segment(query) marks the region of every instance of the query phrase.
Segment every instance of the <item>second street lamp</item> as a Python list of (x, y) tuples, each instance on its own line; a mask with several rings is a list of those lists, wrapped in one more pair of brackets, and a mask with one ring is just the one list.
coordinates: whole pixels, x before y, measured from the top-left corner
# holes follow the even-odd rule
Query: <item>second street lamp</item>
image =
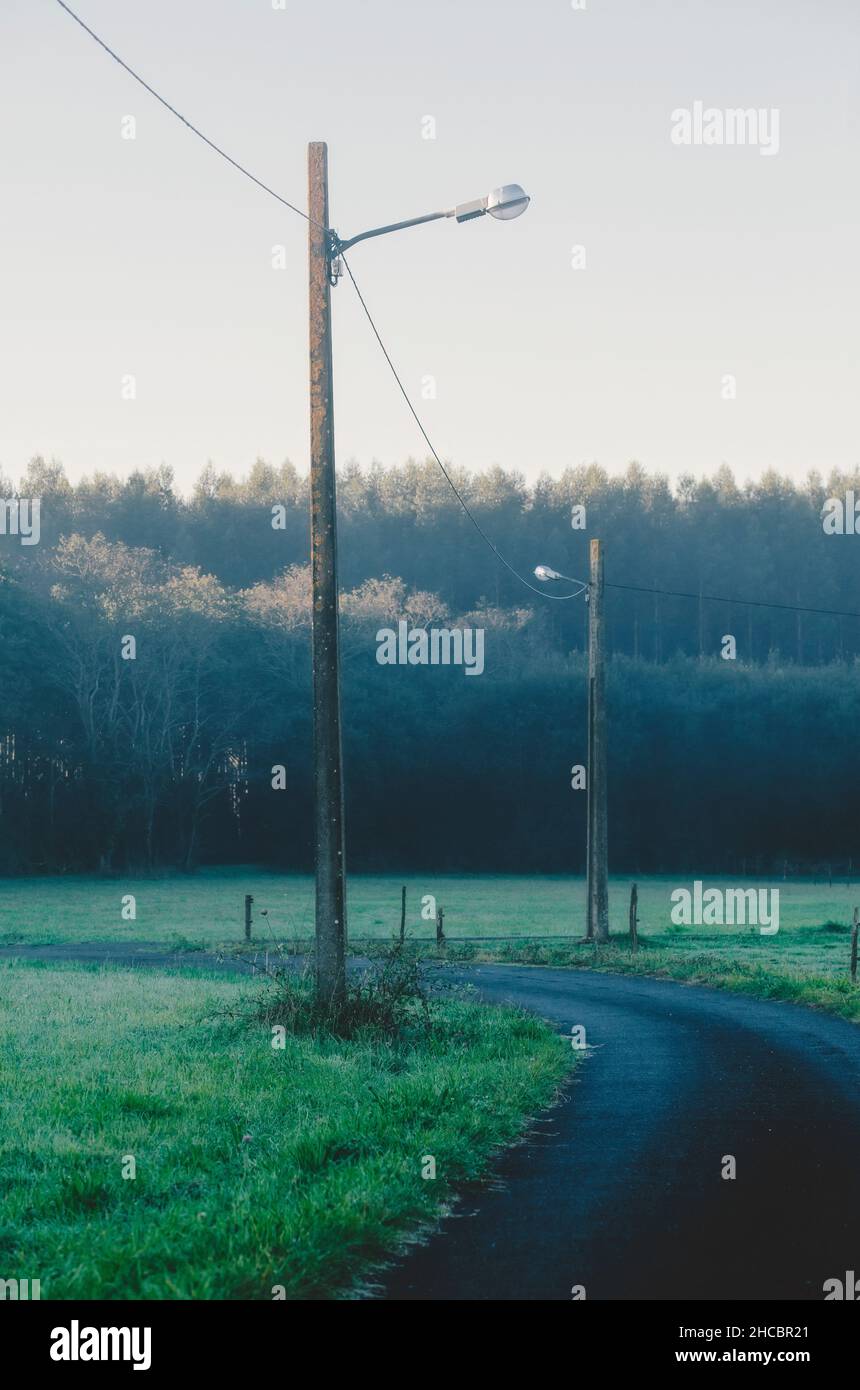
[(584, 588), (588, 588), (581, 581), (575, 580), (556, 571), (545, 565), (538, 565), (534, 571), (535, 576), (542, 582), (562, 581), (579, 585)]
[(588, 625), (587, 786), (587, 899), (586, 937), (601, 943), (609, 939), (608, 912), (608, 798), (603, 599), (604, 594), (603, 555), (600, 541), (594, 538), (590, 543), (590, 571), (588, 584), (571, 579), (545, 565), (538, 565), (533, 572), (541, 582), (567, 582), (580, 584), (589, 605)]
[(364, 232), (342, 241), (330, 226), (328, 202), (327, 145), (316, 141), (308, 147), (309, 234), (309, 330), (311, 467), (310, 487), (312, 596), (312, 652), (314, 707), (314, 792), (316, 977), (317, 999), (324, 1007), (337, 1009), (345, 997), (347, 933), (337, 566), (337, 535), (330, 287), (338, 282), (340, 254), (361, 241), (438, 219), (453, 217), (459, 222), (487, 215), (506, 221), (524, 212), (530, 200), (519, 185), (505, 185), (470, 203)]

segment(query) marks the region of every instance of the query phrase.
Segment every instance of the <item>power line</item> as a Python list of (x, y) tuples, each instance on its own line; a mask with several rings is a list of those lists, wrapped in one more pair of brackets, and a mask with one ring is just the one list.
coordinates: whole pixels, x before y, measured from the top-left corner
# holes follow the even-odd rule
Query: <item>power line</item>
[(576, 592), (568, 595), (552, 595), (538, 588), (525, 579), (508, 561), (485, 532), (471, 511), (444, 465), (429, 436), (419, 416), (385, 345), (355, 278), (345, 255), (340, 255), (357, 296), (379, 346), (401, 393), (432, 455), (442, 472), (463, 510), (479, 534), (500, 561), (520, 583), (544, 599), (563, 601), (579, 597), (588, 589), (588, 583), (576, 580), (570, 581), (580, 585)]
[[(563, 601), (582, 596), (589, 588), (588, 581), (570, 580), (579, 586), (574, 594), (553, 595), (533, 585), (515, 570), (478, 523), (445, 467), (416, 411), (390, 356), (346, 258), (343, 254), (342, 260), (366, 317), (398, 387), (430, 451), (466, 515), (497, 558), (521, 584), (544, 599)], [(56, 0), (61, 8), (120, 66), (152, 96), (204, 143), (253, 183), (299, 216), (328, 233), (329, 229), (274, 190), (231, 156), (177, 110), (128, 64), (63, 0)], [(606, 587), (632, 592), (794, 612), (859, 619), (860, 613), (770, 602), (612, 583), (606, 581)]]
[(809, 613), (818, 615), (860, 619), (860, 612), (845, 611), (769, 602), (765, 601), (682, 591), (673, 591), (657, 588), (648, 588), (632, 585), (612, 583), (605, 581), (605, 587), (633, 592), (731, 604), (735, 605), (774, 609), (791, 612)]
[[(394, 365), (345, 256), (341, 256), (360, 303), (400, 391), (434, 458), (467, 516), (497, 557), (516, 578), (528, 588), (542, 597), (561, 601), (580, 596), (590, 588), (588, 581), (570, 580), (580, 586), (574, 594), (559, 596), (549, 594), (532, 585), (512, 567), (479, 525), (440, 459)], [(860, 619), (860, 612), (829, 609), (683, 591), (677, 591), (614, 583), (605, 580), (605, 587), (625, 591), (722, 603), (818, 615)]]
[[(444, 475), (461, 506), (481, 536), (497, 557), (520, 582), (542, 597), (562, 601), (579, 596), (590, 587), (587, 581), (570, 580), (580, 586), (574, 594), (559, 596), (549, 594), (532, 585), (512, 567), (479, 525), (440, 459), (394, 365), (345, 256), (341, 256), (361, 305), (398, 387), (436, 462)], [(633, 592), (730, 604), (820, 615), (860, 619), (860, 613), (723, 596), (627, 585), (605, 581), (605, 587)]]
[(177, 110), (132, 68), (62, 0), (56, 0), (61, 8), (117, 63), (163, 106), (208, 146), (251, 181), (282, 204), (315, 226), (323, 226), (297, 206), (282, 196), (233, 158)]
[[(306, 220), (328, 232), (322, 224), (279, 194), (233, 158), (177, 110), (128, 64), (62, 0), (56, 0), (60, 6), (102, 49), (163, 106), (199, 138), (232, 166), (271, 196)], [(415, 410), (382, 340), (344, 255), (342, 259), (372, 329), (400, 390), (432, 454), (465, 512), (483, 539), (503, 565), (526, 587), (543, 598), (558, 601), (579, 597), (589, 587), (583, 581), (573, 581), (580, 585), (575, 593), (567, 595), (551, 595), (531, 584), (514, 569), (479, 525), (444, 466)]]

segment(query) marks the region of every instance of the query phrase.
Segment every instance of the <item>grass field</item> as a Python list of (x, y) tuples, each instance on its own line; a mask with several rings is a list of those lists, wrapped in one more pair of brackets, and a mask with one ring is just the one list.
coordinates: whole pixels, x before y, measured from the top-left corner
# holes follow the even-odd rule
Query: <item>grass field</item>
[[(142, 879), (78, 877), (0, 879), (0, 945), (132, 939), (173, 944), (239, 945), (243, 938), (243, 902), (246, 892), (254, 896), (254, 940), (309, 938), (313, 932), (313, 881), (309, 876), (278, 875), (249, 867)], [(407, 885), (407, 933), (416, 942), (435, 940), (435, 924), (421, 918), (421, 898), (431, 894), (445, 910), (445, 933), (453, 941), (467, 937), (534, 938), (583, 935), (585, 882), (577, 877), (496, 875), (426, 876), (353, 876), (349, 883), (349, 931), (354, 943), (364, 938), (388, 939), (399, 930), (401, 882)], [(860, 885), (793, 880), (725, 880), (705, 876), (705, 886), (772, 887), (780, 889), (780, 932), (763, 938), (756, 929), (674, 927), (670, 920), (670, 892), (692, 884), (692, 876), (639, 878), (640, 932), (656, 946), (676, 951), (742, 952), (744, 960), (833, 975), (846, 972), (848, 959), (848, 931), (854, 904), (860, 904)], [(630, 878), (615, 877), (610, 882), (611, 929), (626, 932)], [(136, 920), (122, 921), (120, 904), (127, 893), (136, 896)]]
[[(455, 999), (433, 1002), (433, 1031), (415, 1024), (393, 1043), (370, 1033), (348, 1041), (317, 1035), (287, 1036), (285, 1049), (272, 1049), (269, 1026), (233, 1015), (249, 997), (248, 981), (180, 971), (168, 975), (29, 963), (0, 960), (0, 1277), (40, 1279), (43, 1298), (270, 1298), (280, 1285), (289, 1299), (347, 1297), (382, 1259), (442, 1209), (455, 1187), (485, 1171), (494, 1151), (520, 1133), (526, 1117), (547, 1103), (571, 1061), (570, 1050), (536, 1019)], [(812, 1005), (860, 1022), (860, 989), (848, 981), (849, 925), (860, 887), (792, 880), (732, 882), (706, 877), (705, 886), (779, 888), (780, 932), (763, 938), (756, 929), (673, 927), (670, 894), (693, 878), (639, 878), (640, 952), (633, 957), (625, 942), (630, 879), (617, 877), (610, 884), (611, 945), (597, 949), (576, 944), (584, 929), (584, 882), (563, 876), (413, 876), (406, 879), (409, 939), (433, 949), (434, 925), (420, 918), (421, 897), (431, 893), (444, 908), (449, 957), (647, 973)], [(40, 878), (0, 880), (0, 941), (7, 945), (136, 940), (180, 946), (242, 946), (244, 894), (254, 894), (255, 942), (312, 936), (313, 882), (308, 876), (282, 876), (246, 868), (138, 879)], [(363, 937), (383, 944), (399, 931), (401, 876), (357, 876), (349, 885), (350, 932), (358, 950)], [(131, 892), (138, 902), (134, 921), (121, 919), (121, 899)], [(420, 1176), (425, 1155), (436, 1159), (437, 1179)], [(127, 1155), (136, 1159), (134, 1180), (121, 1176)]]
[[(280, 1285), (289, 1299), (346, 1296), (356, 1280), (421, 1224), (434, 1218), (455, 1184), (481, 1175), (497, 1146), (516, 1137), (527, 1117), (549, 1102), (572, 1060), (571, 1048), (531, 1016), (454, 999), (432, 1004), (432, 1029), (420, 1021), (395, 1041), (287, 1035), (284, 1049), (272, 1048), (270, 1027), (225, 1015), (249, 994), (247, 984), (213, 977), (0, 963), (0, 1178), (4, 1195), (0, 1232), (0, 1277), (40, 1279), (42, 1299), (271, 1299)], [(436, 1180), (421, 1177), (426, 1155), (436, 1158)], [(135, 1177), (122, 1177), (128, 1155), (136, 1161)]]

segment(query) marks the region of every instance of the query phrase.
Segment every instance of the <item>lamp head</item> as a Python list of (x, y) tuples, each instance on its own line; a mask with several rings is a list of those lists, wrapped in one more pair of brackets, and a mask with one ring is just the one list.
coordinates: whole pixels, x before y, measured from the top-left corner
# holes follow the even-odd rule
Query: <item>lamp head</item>
[(482, 216), (488, 213), (498, 220), (511, 220), (526, 210), (530, 199), (519, 184), (500, 186), (487, 195), (458, 205), (452, 210), (456, 220), (460, 222)]
[(530, 199), (525, 193), (521, 186), (517, 184), (510, 184), (494, 189), (488, 196), (486, 202), (486, 211), (492, 216), (500, 220), (510, 220), (519, 216), (527, 209)]

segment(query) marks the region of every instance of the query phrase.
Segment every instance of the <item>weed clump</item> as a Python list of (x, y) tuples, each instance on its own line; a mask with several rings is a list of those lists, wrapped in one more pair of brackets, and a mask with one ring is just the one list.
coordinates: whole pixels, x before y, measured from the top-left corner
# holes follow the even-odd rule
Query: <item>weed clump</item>
[(431, 1029), (432, 1015), (421, 980), (418, 957), (397, 944), (361, 971), (349, 974), (343, 998), (332, 1002), (318, 1000), (314, 984), (313, 957), (308, 956), (300, 969), (286, 955), (255, 969), (263, 987), (251, 1002), (248, 1021), (271, 1026), (280, 1025), (292, 1036), (328, 1036), (342, 1040), (399, 1042)]

